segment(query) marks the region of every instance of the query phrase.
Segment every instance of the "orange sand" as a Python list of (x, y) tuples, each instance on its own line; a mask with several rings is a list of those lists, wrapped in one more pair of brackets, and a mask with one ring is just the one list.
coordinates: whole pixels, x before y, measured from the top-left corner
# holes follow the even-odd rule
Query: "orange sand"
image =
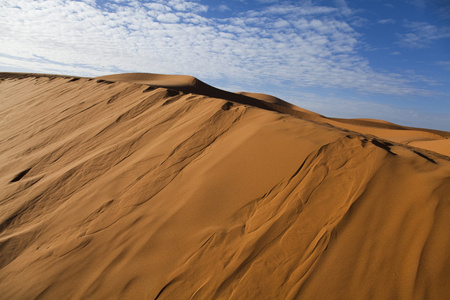
[(91, 79), (49, 75), (1, 73), (0, 81), (0, 299), (296, 299), (450, 299), (450, 133), (401, 126), (377, 120), (347, 120), (327, 118), (267, 95), (247, 93), (234, 94), (214, 88), (192, 77), (149, 74), (123, 74)]

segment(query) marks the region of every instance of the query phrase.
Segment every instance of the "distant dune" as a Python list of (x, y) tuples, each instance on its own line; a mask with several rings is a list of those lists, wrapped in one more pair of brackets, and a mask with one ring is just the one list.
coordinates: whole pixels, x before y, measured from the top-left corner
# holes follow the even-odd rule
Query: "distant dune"
[(233, 93), (215, 88), (191, 76), (131, 73), (89, 78), (40, 74), (0, 73), (0, 299), (357, 299), (450, 299), (450, 132), (406, 127), (379, 120), (329, 118), (301, 108), (269, 95), (250, 93)]

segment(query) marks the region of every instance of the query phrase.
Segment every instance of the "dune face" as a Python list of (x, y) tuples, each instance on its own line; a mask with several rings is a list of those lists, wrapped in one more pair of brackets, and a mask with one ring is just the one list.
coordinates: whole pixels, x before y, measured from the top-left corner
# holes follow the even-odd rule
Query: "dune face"
[[(0, 298), (5, 299), (292, 299), (450, 299), (450, 158), (445, 155), (448, 138), (445, 132), (432, 132), (424, 129), (386, 128), (381, 125), (330, 119), (261, 95), (228, 93), (198, 82), (194, 77), (167, 77), (115, 75), (96, 79), (43, 75), (2, 74), (0, 84)], [(439, 151), (435, 152), (420, 148), (421, 143)]]

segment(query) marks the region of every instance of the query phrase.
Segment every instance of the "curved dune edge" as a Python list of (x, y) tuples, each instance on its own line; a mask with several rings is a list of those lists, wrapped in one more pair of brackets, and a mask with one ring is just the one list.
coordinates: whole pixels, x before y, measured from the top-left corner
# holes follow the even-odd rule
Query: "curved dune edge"
[[(266, 101), (256, 98), (250, 96), (246, 93), (234, 93), (219, 89), (209, 85), (194, 77), (185, 75), (168, 75), (145, 73), (124, 73), (97, 77), (96, 79), (117, 82), (130, 82), (144, 84), (153, 87), (160, 87), (173, 89), (185, 93), (190, 93), (202, 95), (210, 97), (223, 99), (243, 104), (270, 110), (283, 111), (295, 111), (291, 108), (293, 105), (281, 100), (276, 102), (275, 97), (267, 95), (266, 94), (265, 99), (270, 99), (273, 101)], [(303, 117), (311, 119), (315, 119), (320, 115), (304, 110), (305, 111), (300, 110), (296, 112)]]
[(449, 299), (450, 250), (450, 159), (441, 155), (390, 142), (382, 139), (276, 111), (216, 98), (128, 82), (110, 82), (100, 79), (42, 76), (24, 76), (8, 79), (1, 74), (0, 92), (0, 296), (6, 299), (315, 299), (342, 299)]
[[(183, 92), (196, 94), (223, 99), (268, 110), (272, 110), (298, 117), (304, 119), (327, 124), (340, 128), (367, 135), (371, 135), (394, 142), (413, 147), (417, 147), (444, 155), (449, 156), (450, 151), (447, 146), (450, 136), (450, 132), (421, 128), (407, 127), (382, 120), (372, 119), (351, 119), (333, 118), (327, 117), (305, 109), (298, 107), (276, 97), (266, 94), (243, 92), (234, 93), (218, 89), (203, 82), (195, 77), (187, 75), (171, 75), (147, 73), (122, 73), (95, 77), (96, 80), (111, 82), (125, 82), (141, 84), (153, 87), (160, 87), (167, 88)], [(56, 78), (80, 78), (82, 77), (60, 75), (31, 73), (0, 73), (0, 78), (13, 78), (20, 79), (32, 77), (37, 78), (45, 77), (53, 79)]]
[[(422, 145), (423, 149), (430, 150), (448, 156), (449, 152), (446, 147), (448, 138), (450, 138), (450, 132), (429, 129), (408, 127), (381, 120), (369, 119), (353, 119), (329, 118), (296, 106), (271, 95), (245, 92), (233, 93), (218, 89), (207, 84), (191, 76), (181, 75), (166, 75), (146, 73), (125, 73), (96, 77), (99, 79), (111, 81), (130, 82), (148, 85), (156, 87), (162, 87), (174, 89), (187, 93), (194, 93), (227, 100), (285, 113), (305, 119), (315, 121), (326, 123), (344, 129), (377, 136), (384, 139), (403, 144), (413, 146)], [(443, 142), (425, 143), (414, 143), (412, 142), (432, 141), (435, 140), (443, 140)]]

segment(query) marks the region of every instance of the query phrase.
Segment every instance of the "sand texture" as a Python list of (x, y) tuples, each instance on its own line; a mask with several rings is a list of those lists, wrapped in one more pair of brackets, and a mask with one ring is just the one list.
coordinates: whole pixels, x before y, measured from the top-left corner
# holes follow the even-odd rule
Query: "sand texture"
[(378, 120), (357, 119), (349, 120), (327, 118), (268, 95), (249, 93), (232, 93), (214, 88), (193, 77), (134, 73), (91, 78), (30, 74), (1, 73), (0, 82), (0, 299), (450, 299), (450, 145), (448, 132), (406, 127)]

